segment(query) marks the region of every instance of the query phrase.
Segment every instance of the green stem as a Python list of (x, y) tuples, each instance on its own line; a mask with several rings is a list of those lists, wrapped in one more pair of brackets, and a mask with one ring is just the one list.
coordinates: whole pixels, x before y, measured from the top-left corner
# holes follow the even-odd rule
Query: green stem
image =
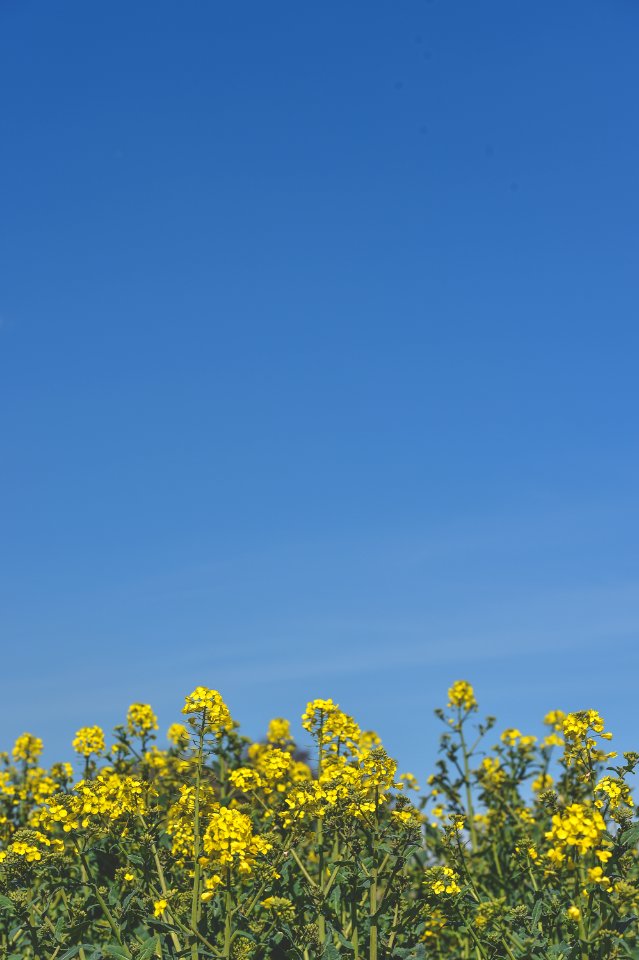
[[(191, 909), (191, 927), (194, 932), (197, 928), (200, 912), (200, 896), (201, 866), (199, 861), (200, 857), (200, 798), (204, 737), (206, 721), (206, 710), (204, 710), (199, 730), (198, 748), (196, 762), (196, 775), (194, 805), (194, 840), (193, 844), (194, 856), (194, 870)], [(197, 942), (193, 941), (191, 945), (191, 960), (198, 960), (199, 952)]]
[[(321, 892), (324, 882), (324, 857), (323, 824), (322, 817), (318, 816), (316, 822), (316, 841), (318, 857), (319, 871), (319, 887)], [(323, 910), (324, 910), (323, 901), (320, 905), (320, 912), (318, 916), (318, 932), (320, 947), (320, 956), (323, 952), (326, 939), (326, 922)], [(321, 779), (323, 762), (323, 730), (324, 724), (322, 716), (322, 721), (319, 728), (318, 745), (318, 780)]]
[(377, 866), (372, 867), (371, 876), (369, 912), (370, 920), (369, 947), (369, 960), (377, 960), (378, 940), (377, 890), (378, 882), (378, 875)]
[(230, 886), (231, 879), (230, 874), (230, 869), (227, 868), (227, 880), (225, 896), (225, 910), (224, 933), (224, 940), (223, 955), (226, 960), (231, 957), (232, 929), (232, 922), (233, 904)]
[(474, 853), (477, 848), (477, 838), (476, 827), (474, 819), (474, 809), (472, 799), (472, 794), (470, 776), (469, 756), (463, 730), (463, 722), (460, 716), (459, 725), (459, 730), (463, 759), (464, 781), (465, 786), (467, 809), (471, 841), (471, 849)]
[[(154, 839), (150, 836), (150, 844), (159, 881), (162, 894), (165, 899), (167, 899), (168, 891), (164, 873)], [(181, 950), (181, 945), (176, 933), (172, 930), (170, 934), (174, 947), (179, 954)], [(149, 833), (148, 827), (144, 819), (140, 814), (139, 818), (146, 832)]]
[(375, 793), (375, 828), (371, 838), (371, 847), (370, 851), (372, 859), (371, 880), (369, 893), (370, 897), (369, 904), (369, 960), (377, 960), (378, 952), (378, 919), (379, 915), (378, 906), (378, 861), (377, 840), (378, 808), (379, 792), (377, 787)]

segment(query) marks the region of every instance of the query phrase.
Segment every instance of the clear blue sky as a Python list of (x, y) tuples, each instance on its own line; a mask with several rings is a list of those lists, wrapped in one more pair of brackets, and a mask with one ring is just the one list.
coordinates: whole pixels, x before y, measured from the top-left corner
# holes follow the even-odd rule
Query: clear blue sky
[(636, 711), (639, 634), (638, 481), (639, 243), (638, 4), (633, 0), (262, 3), (1, 0), (0, 9), (0, 399), (2, 746), (25, 728), (45, 736), (50, 760), (62, 755), (79, 725), (119, 723), (130, 700), (150, 701), (167, 726), (196, 682), (219, 688), (252, 736), (276, 713), (298, 717), (310, 696), (333, 696), (365, 725), (377, 728), (404, 766), (422, 772), (432, 763), (437, 727), (431, 711), (458, 676), (474, 680), (484, 709), (533, 733), (547, 708), (598, 707), (627, 746), (639, 744)]

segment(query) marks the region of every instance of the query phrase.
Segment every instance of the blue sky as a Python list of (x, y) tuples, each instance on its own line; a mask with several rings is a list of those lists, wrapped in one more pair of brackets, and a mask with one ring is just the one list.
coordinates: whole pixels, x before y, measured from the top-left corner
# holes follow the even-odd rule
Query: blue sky
[(432, 765), (438, 731), (432, 712), (456, 677), (472, 679), (486, 712), (533, 732), (547, 708), (599, 707), (625, 747), (635, 746), (636, 673), (639, 663), (638, 467), (639, 127), (636, 120), (638, 6), (630, 0), (515, 3), (510, 0), (347, 4), (111, 2), (4, 0), (0, 8), (1, 174), (0, 263), (0, 627), (3, 681), (0, 720), (4, 745), (26, 728), (45, 737), (49, 759), (65, 755), (77, 726), (119, 723), (131, 699), (152, 702), (167, 726), (197, 682), (220, 689), (251, 736), (278, 712), (297, 718), (309, 697), (330, 696), (381, 735), (403, 765), (422, 773)]

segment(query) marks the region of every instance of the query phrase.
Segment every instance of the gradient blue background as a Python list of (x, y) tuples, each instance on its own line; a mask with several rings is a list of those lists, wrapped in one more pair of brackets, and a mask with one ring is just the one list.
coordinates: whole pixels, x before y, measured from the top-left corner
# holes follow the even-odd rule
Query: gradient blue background
[(403, 765), (420, 773), (432, 766), (438, 729), (431, 710), (458, 676), (473, 680), (484, 709), (533, 733), (548, 708), (598, 707), (626, 746), (637, 745), (636, 710), (639, 633), (638, 489), (639, 7), (634, 0), (261, 3), (2, 0), (0, 7), (1, 172), (0, 261), (0, 353), (2, 746), (25, 728), (46, 738), (49, 760), (65, 755), (77, 726), (119, 722), (132, 699), (152, 702), (166, 727), (197, 682), (220, 689), (249, 734), (258, 736), (274, 713), (298, 717), (310, 696), (333, 696), (365, 725), (377, 728)]

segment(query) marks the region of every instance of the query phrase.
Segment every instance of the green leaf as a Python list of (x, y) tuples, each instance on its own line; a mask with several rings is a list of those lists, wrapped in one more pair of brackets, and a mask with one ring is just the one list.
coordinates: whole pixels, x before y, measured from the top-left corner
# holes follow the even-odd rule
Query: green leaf
[(149, 939), (143, 942), (137, 955), (138, 960), (148, 960), (155, 952), (159, 943), (157, 936)]
[(11, 900), (4, 895), (0, 895), (0, 908), (12, 911), (14, 910), (14, 906)]
[(328, 941), (325, 944), (324, 950), (322, 954), (322, 960), (340, 960), (340, 953), (332, 942)]
[(336, 930), (334, 931), (343, 947), (349, 951), (354, 952), (354, 946), (351, 941), (344, 936), (340, 931)]
[(639, 823), (622, 832), (620, 836), (620, 841), (626, 846), (634, 846), (639, 840)]
[(61, 916), (56, 923), (54, 930), (54, 937), (57, 942), (60, 942), (62, 939), (62, 934), (65, 927), (66, 922), (65, 917)]
[(116, 958), (119, 960), (130, 960), (130, 955), (126, 953), (123, 947), (119, 945), (107, 945), (102, 948), (102, 952), (108, 956)]
[(543, 907), (543, 900), (539, 899), (536, 903), (533, 909), (532, 914), (532, 920), (533, 924), (537, 924), (541, 916)]
[(58, 960), (71, 960), (72, 957), (76, 956), (79, 952), (81, 946), (79, 943), (78, 945), (71, 947), (58, 957)]

